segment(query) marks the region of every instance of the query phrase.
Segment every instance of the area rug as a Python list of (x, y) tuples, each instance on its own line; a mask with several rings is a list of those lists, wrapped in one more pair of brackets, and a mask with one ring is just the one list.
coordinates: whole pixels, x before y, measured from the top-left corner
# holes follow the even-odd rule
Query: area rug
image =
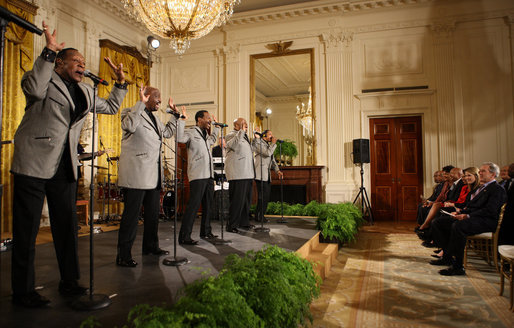
[(485, 262), (478, 258), (470, 257), (466, 276), (449, 277), (441, 276), (436, 272), (442, 268), (428, 264), (432, 250), (421, 246), (417, 235), (404, 233), (390, 234), (364, 232), (359, 234), (356, 242), (342, 248), (339, 252), (338, 259), (329, 276), (323, 283), (320, 298), (313, 303), (311, 308), (314, 315), (313, 327), (514, 327), (514, 313), (509, 311), (508, 288), (504, 292), (504, 296), (499, 296), (499, 274)]

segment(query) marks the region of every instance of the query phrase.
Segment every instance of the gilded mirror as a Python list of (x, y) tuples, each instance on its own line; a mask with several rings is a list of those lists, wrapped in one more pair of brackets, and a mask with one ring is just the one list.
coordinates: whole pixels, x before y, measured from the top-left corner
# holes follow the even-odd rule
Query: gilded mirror
[(298, 156), (286, 164), (298, 166), (316, 165), (315, 139), (314, 82), (313, 49), (305, 49), (288, 51), (287, 47), (293, 42), (271, 44), (266, 47), (275, 50), (271, 53), (252, 55), (250, 61), (250, 108), (253, 115), (252, 128), (260, 127), (262, 131), (269, 129), (273, 131), (273, 135), (279, 139), (293, 141), (298, 148)]

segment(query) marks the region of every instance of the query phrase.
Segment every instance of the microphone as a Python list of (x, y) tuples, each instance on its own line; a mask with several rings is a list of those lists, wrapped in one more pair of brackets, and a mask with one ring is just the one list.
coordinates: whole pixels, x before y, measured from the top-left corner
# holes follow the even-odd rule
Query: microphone
[(103, 79), (95, 75), (88, 70), (85, 70), (83, 74), (85, 77), (89, 77), (95, 84), (101, 84), (107, 86), (109, 85), (109, 83)]
[(257, 131), (253, 131), (254, 136), (255, 135), (258, 135), (262, 137), (263, 135), (264, 134)]
[(181, 113), (179, 113), (168, 107), (167, 107), (165, 111), (166, 113), (174, 115), (177, 119), (181, 118), (185, 118), (185, 116), (180, 114)]
[(224, 127), (228, 127), (229, 126), (225, 123), (213, 122), (212, 124), (216, 126), (218, 126), (222, 128)]
[(285, 141), (283, 140), (277, 139), (276, 143), (277, 142), (278, 143), (282, 143)]

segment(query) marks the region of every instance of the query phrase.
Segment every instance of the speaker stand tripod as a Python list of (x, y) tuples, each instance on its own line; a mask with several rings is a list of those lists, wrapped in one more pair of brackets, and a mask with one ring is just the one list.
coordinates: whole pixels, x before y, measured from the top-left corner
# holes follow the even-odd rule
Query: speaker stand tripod
[(361, 201), (361, 209), (363, 217), (368, 216), (369, 218), (369, 222), (372, 226), (374, 224), (374, 220), (371, 206), (366, 189), (364, 186), (364, 176), (363, 163), (359, 163), (360, 169), (361, 182), (361, 186), (358, 193), (353, 202), (353, 204), (355, 204), (359, 198), (360, 195)]

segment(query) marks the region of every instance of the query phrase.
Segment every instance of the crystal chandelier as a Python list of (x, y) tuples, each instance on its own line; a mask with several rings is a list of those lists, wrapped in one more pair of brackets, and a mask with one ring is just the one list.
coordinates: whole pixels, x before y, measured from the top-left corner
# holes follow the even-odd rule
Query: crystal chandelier
[(233, 7), (241, 1), (239, 0), (121, 0), (124, 6), (131, 16), (144, 23), (150, 31), (163, 38), (171, 39), (170, 46), (174, 49), (177, 54), (182, 55), (190, 47), (190, 40), (198, 39), (206, 35), (216, 26), (220, 26), (226, 23), (230, 18), (233, 12)]

